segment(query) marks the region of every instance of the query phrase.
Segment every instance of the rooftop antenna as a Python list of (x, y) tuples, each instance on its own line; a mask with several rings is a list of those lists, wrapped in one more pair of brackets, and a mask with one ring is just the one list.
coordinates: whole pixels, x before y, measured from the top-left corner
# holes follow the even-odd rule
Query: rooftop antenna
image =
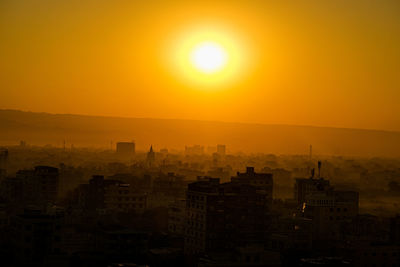
[(315, 168), (312, 168), (311, 171), (311, 179), (313, 179), (315, 174)]

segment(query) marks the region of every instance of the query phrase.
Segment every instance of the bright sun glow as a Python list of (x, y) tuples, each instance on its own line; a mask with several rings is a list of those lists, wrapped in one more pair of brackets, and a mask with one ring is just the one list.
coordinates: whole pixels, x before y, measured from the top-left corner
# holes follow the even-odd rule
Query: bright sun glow
[(237, 84), (249, 73), (250, 69), (251, 50), (246, 47), (247, 42), (245, 38), (232, 29), (216, 25), (210, 26), (186, 26), (179, 35), (172, 35), (165, 47), (164, 54), (169, 62), (166, 66), (175, 76), (176, 81), (183, 82), (192, 88), (203, 90), (213, 90), (226, 89), (233, 85)]
[(216, 43), (212, 42), (203, 42), (196, 46), (193, 50), (190, 56), (191, 63), (200, 71), (207, 73), (213, 73), (218, 71), (222, 69), (226, 64), (228, 59), (228, 55), (222, 46)]

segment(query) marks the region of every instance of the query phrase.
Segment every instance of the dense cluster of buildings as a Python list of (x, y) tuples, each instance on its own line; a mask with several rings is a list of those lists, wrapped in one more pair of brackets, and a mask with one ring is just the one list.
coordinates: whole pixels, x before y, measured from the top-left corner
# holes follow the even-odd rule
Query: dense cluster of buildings
[[(231, 175), (232, 166), (219, 166), (214, 158), (229, 157), (225, 152), (225, 146), (218, 145), (207, 160), (209, 167), (207, 171), (200, 171), (205, 163), (197, 161), (179, 163), (179, 170), (166, 161), (168, 152), (162, 162), (152, 146), (141, 160), (128, 168), (119, 162), (108, 164), (108, 170), (93, 167), (91, 176), (65, 193), (60, 189), (67, 179), (72, 179), (85, 170), (73, 171), (64, 165), (58, 167), (42, 166), (17, 171), (14, 175), (6, 175), (0, 178), (0, 252), (6, 266), (223, 266), (398, 266), (400, 262), (400, 216), (386, 218), (360, 212), (360, 196), (357, 190), (339, 188), (321, 174), (320, 162), (317, 176), (311, 168), (309, 177), (292, 178), (292, 172), (282, 168), (272, 167), (255, 168), (247, 167), (244, 172), (239, 171)], [(117, 144), (117, 156), (128, 158), (135, 154), (134, 142)], [(286, 199), (276, 198), (276, 188), (281, 189), (292, 180), (292, 196)], [(202, 149), (192, 147), (185, 151), (185, 157), (190, 160), (190, 155), (200, 153)], [(2, 156), (8, 159), (8, 152)]]

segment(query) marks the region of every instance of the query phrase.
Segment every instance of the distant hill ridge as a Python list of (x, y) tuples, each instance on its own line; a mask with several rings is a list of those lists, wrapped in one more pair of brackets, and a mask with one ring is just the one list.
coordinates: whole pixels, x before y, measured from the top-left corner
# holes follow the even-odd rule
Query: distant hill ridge
[(204, 121), (169, 119), (128, 118), (62, 114), (37, 113), (14, 110), (0, 110), (0, 145), (9, 145), (18, 143), (21, 139), (31, 144), (43, 145), (47, 144), (60, 145), (64, 140), (69, 144), (73, 144), (77, 146), (87, 146), (110, 147), (110, 142), (135, 140), (139, 149), (146, 149), (151, 143), (156, 149), (165, 148), (184, 149), (185, 145), (199, 144), (204, 146), (220, 144), (226, 144), (230, 152), (238, 152), (292, 154), (308, 154), (309, 144), (313, 144), (313, 152), (319, 154), (366, 156), (400, 157), (400, 132), (396, 132), (373, 130), (304, 126), (256, 124)]

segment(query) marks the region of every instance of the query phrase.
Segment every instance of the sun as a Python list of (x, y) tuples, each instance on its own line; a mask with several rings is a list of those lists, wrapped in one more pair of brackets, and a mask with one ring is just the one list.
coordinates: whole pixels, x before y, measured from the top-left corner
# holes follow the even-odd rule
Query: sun
[(198, 70), (204, 73), (210, 74), (217, 72), (221, 70), (226, 66), (228, 59), (228, 55), (225, 49), (219, 44), (215, 42), (209, 41), (204, 42), (200, 43), (194, 47), (190, 55), (190, 60), (192, 65)]
[(248, 49), (248, 42), (246, 37), (235, 30), (229, 27), (217, 24), (209, 25), (186, 25), (182, 30), (172, 34), (167, 40), (161, 51), (162, 57), (166, 59), (165, 66), (168, 74), (173, 74), (170, 81), (181, 83), (192, 89), (215, 91), (224, 90), (236, 86), (243, 81), (250, 72), (252, 68), (252, 49)]

